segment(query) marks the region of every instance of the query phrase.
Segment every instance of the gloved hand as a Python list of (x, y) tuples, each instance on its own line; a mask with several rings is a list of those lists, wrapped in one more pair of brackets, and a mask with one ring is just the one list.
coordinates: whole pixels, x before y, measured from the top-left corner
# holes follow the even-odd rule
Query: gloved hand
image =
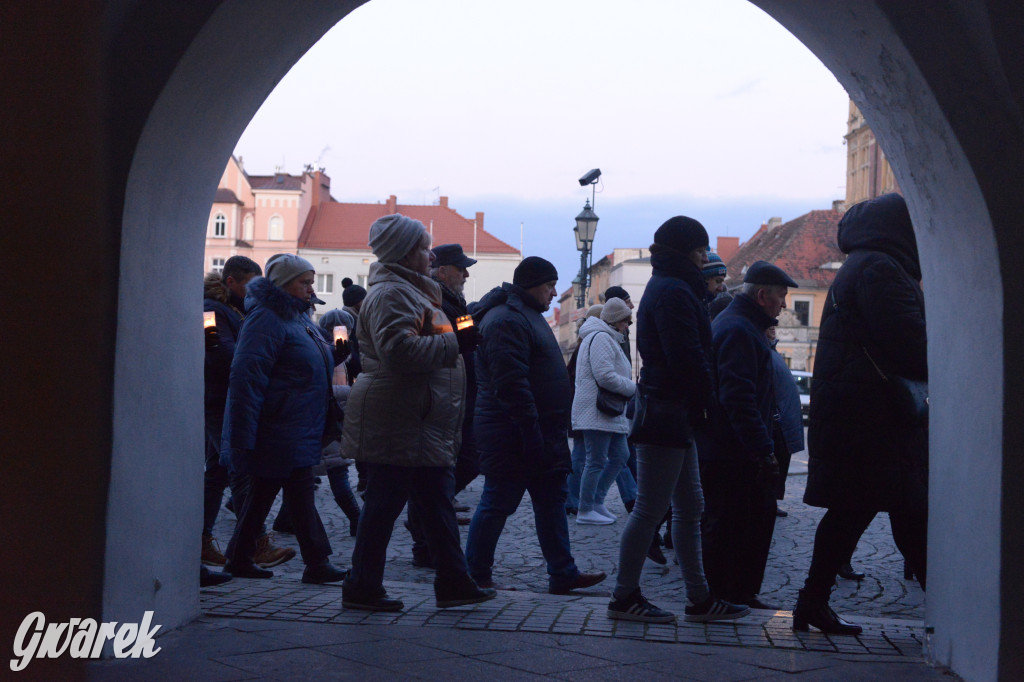
[(351, 353), (350, 341), (338, 338), (334, 344), (334, 355), (335, 365), (341, 364), (343, 362), (348, 358)]
[(212, 326), (204, 329), (205, 347), (207, 351), (213, 350), (219, 348), (219, 333), (216, 326)]
[(481, 337), (475, 325), (471, 326), (454, 332), (458, 342), (460, 354), (465, 354), (472, 353), (478, 345)]
[(764, 488), (772, 487), (775, 485), (779, 472), (779, 464), (773, 452), (761, 458), (757, 461), (756, 482)]

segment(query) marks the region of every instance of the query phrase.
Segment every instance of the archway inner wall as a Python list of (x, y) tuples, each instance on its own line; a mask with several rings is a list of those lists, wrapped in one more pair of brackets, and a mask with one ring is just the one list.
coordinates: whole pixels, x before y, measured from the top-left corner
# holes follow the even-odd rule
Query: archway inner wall
[[(918, 27), (891, 2), (824, 0), (751, 0), (791, 30), (827, 65), (857, 101), (889, 154), (909, 201), (920, 241), (931, 334), (929, 360), (932, 373), (932, 531), (928, 622), (934, 628), (931, 655), (972, 679), (993, 679), (1002, 653), (1004, 675), (1012, 658), (1004, 645), (1014, 626), (1001, 618), (1000, 599), (1010, 598), (999, 580), (1007, 499), (1002, 494), (1004, 442), (1022, 444), (1020, 433), (1002, 422), (1003, 380), (1013, 374), (1003, 363), (1004, 344), (1014, 363), (1024, 356), (1018, 329), (1004, 327), (1002, 286), (1017, 279), (999, 268), (1000, 258), (1019, 251), (1014, 200), (995, 201), (996, 191), (1005, 189), (1006, 155), (979, 140), (982, 126), (949, 115), (965, 102), (950, 81), (965, 71), (973, 71), (973, 100), (967, 117), (993, 114), (1008, 144), (1020, 147), (1021, 131), (1007, 119), (983, 33), (963, 36), (961, 18), (939, 10), (922, 45)], [(201, 463), (180, 453), (201, 451), (201, 431), (183, 426), (201, 423), (201, 340), (189, 331), (197, 322), (202, 239), (185, 231), (205, 224), (218, 176), (239, 135), (277, 81), (321, 35), (360, 3), (241, 1), (224, 2), (205, 25), (180, 62), (149, 117), (134, 154), (123, 213), (114, 407), (114, 442), (108, 510), (103, 618), (134, 621), (143, 609), (158, 609), (169, 626), (189, 621), (198, 611), (194, 579), (199, 524)], [(944, 75), (939, 53), (951, 45), (964, 66)], [(1007, 422), (1024, 423), (1023, 407), (1008, 411)], [(1007, 395), (1024, 395), (1024, 388), (1008, 378)], [(983, 362), (967, 362), (981, 343), (985, 346)], [(988, 17), (970, 16), (983, 29)], [(964, 286), (965, 281), (989, 283), (984, 287)]]

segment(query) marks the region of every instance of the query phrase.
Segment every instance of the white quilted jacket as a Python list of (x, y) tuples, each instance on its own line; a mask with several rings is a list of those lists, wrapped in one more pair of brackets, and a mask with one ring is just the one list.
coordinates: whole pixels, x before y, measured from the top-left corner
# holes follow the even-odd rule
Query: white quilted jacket
[(635, 383), (630, 379), (631, 367), (620, 346), (623, 336), (598, 317), (586, 319), (580, 330), (580, 351), (577, 359), (575, 393), (572, 408), (572, 429), (577, 430), (593, 430), (620, 433), (629, 433), (629, 422), (624, 414), (613, 418), (597, 410), (598, 386), (627, 397), (632, 396), (636, 388)]

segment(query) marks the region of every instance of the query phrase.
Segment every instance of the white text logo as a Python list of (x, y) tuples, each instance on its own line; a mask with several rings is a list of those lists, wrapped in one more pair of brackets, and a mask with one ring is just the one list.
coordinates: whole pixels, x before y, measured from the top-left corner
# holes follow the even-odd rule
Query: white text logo
[(73, 658), (99, 658), (106, 640), (111, 640), (114, 654), (118, 658), (150, 658), (160, 651), (153, 638), (161, 626), (150, 627), (154, 611), (146, 611), (141, 624), (123, 623), (117, 628), (118, 622), (98, 623), (90, 618), (83, 619), (73, 618), (67, 623), (51, 623), (47, 626), (43, 612), (34, 612), (26, 616), (16, 634), (13, 652), (16, 658), (10, 660), (11, 671), (20, 671), (26, 668), (32, 658), (57, 658), (67, 653)]

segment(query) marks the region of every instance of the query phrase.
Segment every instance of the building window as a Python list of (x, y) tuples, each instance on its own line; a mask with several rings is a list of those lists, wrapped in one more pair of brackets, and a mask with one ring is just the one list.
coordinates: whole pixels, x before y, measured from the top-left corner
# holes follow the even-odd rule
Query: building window
[(283, 220), (280, 216), (276, 215), (271, 217), (269, 221), (268, 240), (283, 240)]
[(212, 271), (218, 273), (222, 273), (225, 263), (225, 258), (212, 258)]
[(250, 214), (245, 217), (244, 222), (244, 240), (248, 242), (252, 242), (254, 237), (254, 217)]
[(810, 301), (806, 300), (795, 300), (793, 304), (793, 311), (801, 326), (810, 326)]
[(319, 294), (333, 294), (333, 274), (316, 274), (316, 292)]
[(214, 217), (214, 223), (213, 236), (217, 238), (226, 238), (226, 233), (227, 221), (226, 216), (222, 213), (217, 213)]

